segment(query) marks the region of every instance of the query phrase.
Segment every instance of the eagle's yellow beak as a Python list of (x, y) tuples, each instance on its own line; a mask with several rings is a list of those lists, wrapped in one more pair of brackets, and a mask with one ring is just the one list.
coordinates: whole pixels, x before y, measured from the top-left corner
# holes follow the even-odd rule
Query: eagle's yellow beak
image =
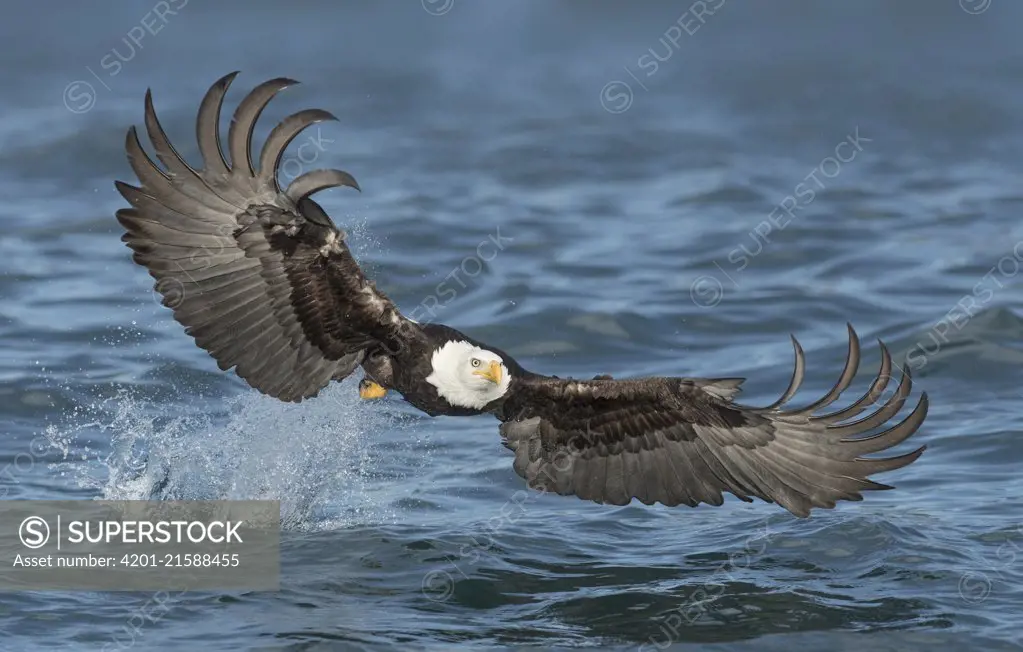
[(500, 384), (502, 377), (502, 373), (501, 364), (496, 361), (491, 361), (487, 370), (482, 370), (474, 371), (473, 374), (482, 377), (496, 384)]
[(388, 390), (371, 380), (365, 378), (360, 382), (359, 389), (360, 398), (367, 400), (378, 399), (383, 398), (386, 394)]

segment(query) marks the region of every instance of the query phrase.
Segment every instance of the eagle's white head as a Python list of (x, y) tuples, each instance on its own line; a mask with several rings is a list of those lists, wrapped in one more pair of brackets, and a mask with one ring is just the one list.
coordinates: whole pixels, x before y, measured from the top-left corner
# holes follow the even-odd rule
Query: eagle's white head
[(507, 392), (511, 378), (509, 372), (500, 355), (461, 340), (453, 340), (447, 342), (432, 354), (432, 372), (425, 380), (435, 386), (440, 397), (457, 407), (479, 409), (503, 396)]

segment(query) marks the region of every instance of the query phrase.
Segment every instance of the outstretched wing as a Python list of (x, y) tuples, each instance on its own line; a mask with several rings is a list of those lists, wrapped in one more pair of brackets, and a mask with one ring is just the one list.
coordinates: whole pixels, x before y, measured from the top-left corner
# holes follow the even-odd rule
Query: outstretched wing
[(826, 396), (801, 410), (783, 411), (779, 408), (791, 399), (801, 384), (805, 368), (803, 351), (794, 337), (796, 365), (790, 386), (779, 400), (766, 408), (752, 408), (731, 403), (743, 379), (691, 379), (673, 378), (577, 381), (547, 378), (527, 379), (507, 405), (500, 429), (504, 444), (515, 452), (514, 469), (532, 488), (621, 506), (636, 498), (646, 504), (722, 505), (722, 492), (728, 492), (749, 503), (753, 497), (777, 503), (799, 517), (808, 516), (811, 508), (833, 508), (838, 500), (862, 501), (861, 491), (893, 488), (867, 479), (872, 474), (904, 467), (919, 458), (925, 447), (897, 457), (868, 459), (864, 455), (889, 449), (911, 436), (925, 419), (928, 404), (926, 392), (907, 419), (882, 432), (863, 437), (884, 424), (900, 410), (913, 388), (907, 368), (895, 393), (875, 411), (860, 420), (848, 421), (879, 403), (889, 382), (892, 362), (882, 341), (882, 369), (868, 390), (855, 404), (829, 414), (813, 414), (838, 399), (857, 373), (860, 355), (859, 339), (849, 325), (849, 349), (845, 368), (837, 384)]
[(409, 337), (416, 329), (363, 274), (344, 241), (345, 235), (309, 196), (325, 188), (343, 186), (359, 189), (354, 177), (340, 170), (316, 170), (299, 175), (282, 191), (276, 176), (285, 148), (302, 130), (319, 121), (337, 119), (322, 109), (305, 110), (287, 117), (270, 132), (254, 168), (251, 156), (253, 128), (261, 112), (278, 91), (298, 82), (280, 77), (261, 84), (240, 102), (233, 116), (227, 140), (230, 165), (222, 152), (219, 125), (223, 97), (237, 72), (219, 79), (205, 95), (199, 110), (196, 129), (203, 166), (199, 171), (190, 167), (174, 149), (157, 119), (149, 91), (145, 101), (145, 126), (164, 171), (143, 151), (134, 126), (127, 132), (127, 157), (142, 186), (138, 188), (119, 181), (115, 184), (132, 208), (118, 210), (116, 217), (127, 231), (121, 239), (134, 251), (133, 260), (148, 269), (163, 300), (196, 343), (214, 357), (221, 369), (235, 368), (238, 375), (259, 391), (285, 401), (298, 401), (316, 394), (332, 379), (346, 378), (363, 359), (368, 347)]

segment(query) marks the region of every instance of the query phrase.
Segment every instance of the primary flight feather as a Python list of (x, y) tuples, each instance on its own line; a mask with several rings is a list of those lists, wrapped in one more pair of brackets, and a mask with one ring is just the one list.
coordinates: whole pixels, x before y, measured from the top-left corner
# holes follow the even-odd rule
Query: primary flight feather
[(280, 78), (261, 83), (238, 104), (231, 122), (225, 155), (219, 127), (223, 99), (237, 72), (217, 80), (201, 102), (196, 127), (203, 168), (194, 170), (174, 149), (158, 121), (149, 91), (145, 100), (145, 126), (162, 168), (144, 152), (134, 126), (127, 132), (126, 153), (141, 186), (115, 182), (130, 207), (116, 212), (135, 262), (147, 268), (174, 317), (223, 370), (232, 369), (255, 389), (284, 401), (300, 402), (362, 367), (361, 396), (376, 399), (391, 389), (429, 416), (492, 414), (499, 420), (502, 443), (514, 453), (513, 469), (533, 488), (601, 503), (722, 504), (726, 491), (749, 503), (755, 496), (803, 517), (813, 508), (832, 508), (839, 500), (860, 501), (864, 490), (890, 489), (867, 476), (912, 464), (926, 447), (887, 459), (863, 457), (895, 447), (917, 431), (928, 412), (926, 392), (906, 419), (875, 433), (901, 410), (913, 387), (907, 367), (894, 394), (878, 406), (890, 379), (892, 360), (881, 342), (881, 371), (862, 397), (844, 409), (818, 415), (847, 389), (859, 369), (860, 342), (850, 325), (847, 362), (837, 385), (821, 399), (803, 409), (781, 410), (799, 389), (805, 369), (803, 352), (794, 338), (795, 368), (790, 385), (776, 403), (761, 409), (733, 403), (743, 378), (564, 379), (529, 372), (505, 353), (447, 326), (411, 321), (364, 275), (345, 242), (345, 235), (310, 195), (330, 187), (360, 188), (351, 174), (336, 169), (306, 172), (281, 189), (277, 171), (287, 145), (306, 127), (334, 116), (318, 109), (299, 111), (276, 125), (255, 158), (251, 138), (258, 117), (274, 95), (296, 81)]

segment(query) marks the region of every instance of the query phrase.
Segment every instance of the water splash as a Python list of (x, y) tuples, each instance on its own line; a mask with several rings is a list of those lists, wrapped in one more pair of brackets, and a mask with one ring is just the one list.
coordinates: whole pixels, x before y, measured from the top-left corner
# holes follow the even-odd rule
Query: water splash
[(283, 403), (250, 390), (224, 400), (213, 410), (175, 406), (141, 397), (138, 388), (121, 389), (115, 397), (69, 413), (69, 427), (50, 426), (45, 435), (54, 445), (71, 446), (82, 453), (52, 466), (82, 488), (94, 491), (101, 500), (281, 500), (281, 528), (299, 530), (333, 529), (369, 519), (392, 518), (367, 490), (366, 481), (373, 475), (374, 462), (365, 441), (387, 428), (394, 418), (361, 402), (351, 383), (330, 385), (317, 398), (298, 404)]

